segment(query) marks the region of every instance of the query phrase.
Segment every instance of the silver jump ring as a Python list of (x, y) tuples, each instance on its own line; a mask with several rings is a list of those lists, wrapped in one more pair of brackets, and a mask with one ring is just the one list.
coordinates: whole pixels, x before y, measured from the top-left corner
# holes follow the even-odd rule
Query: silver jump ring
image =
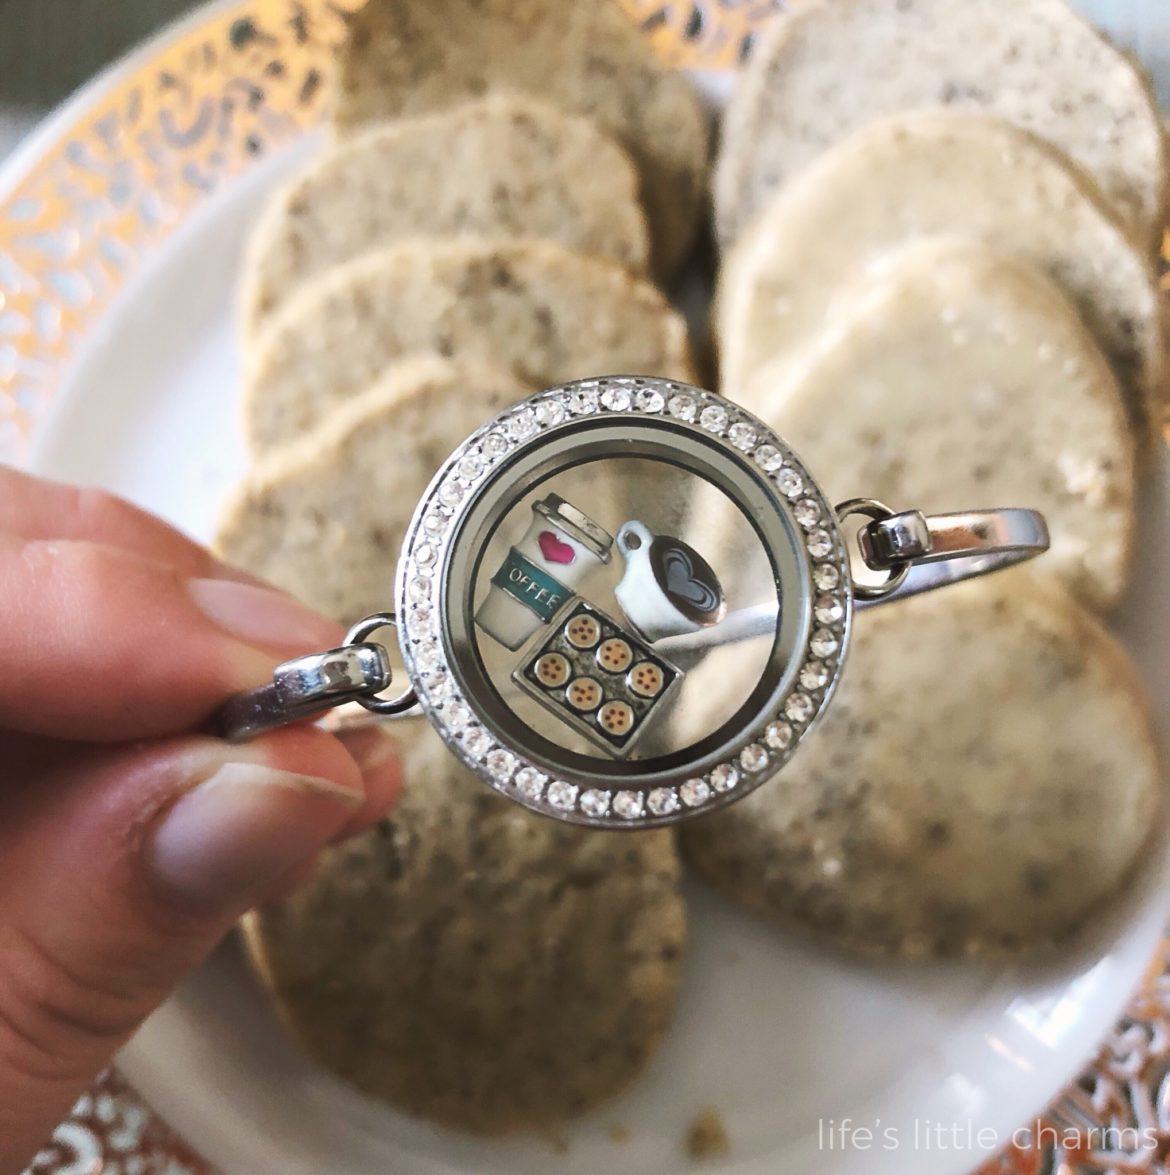
[[(355, 696), (352, 700), (372, 713), (385, 716), (400, 716), (413, 709), (417, 704), (417, 696), (413, 687), (409, 687), (395, 698), (384, 699), (371, 692)], [(364, 643), (371, 634), (383, 627), (389, 627), (396, 630), (398, 626), (396, 614), (388, 612), (373, 614), (364, 618), (352, 626), (346, 634), (346, 645), (358, 645)]]
[[(886, 578), (875, 584), (865, 584), (854, 580), (853, 591), (856, 600), (874, 602), (889, 596), (901, 586), (910, 572), (911, 562), (907, 559), (892, 561), (885, 565), (875, 565), (866, 550), (863, 536), (867, 534), (870, 528), (866, 527), (858, 534), (858, 542), (867, 565), (872, 570), (886, 572)], [(896, 511), (875, 499), (854, 498), (839, 504), (836, 508), (839, 523), (844, 523), (847, 518), (858, 514), (875, 522), (886, 522), (897, 517)]]

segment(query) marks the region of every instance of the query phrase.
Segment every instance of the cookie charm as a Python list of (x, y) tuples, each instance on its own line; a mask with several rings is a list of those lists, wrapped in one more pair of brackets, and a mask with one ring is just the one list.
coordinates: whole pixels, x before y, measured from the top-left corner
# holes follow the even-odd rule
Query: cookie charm
[[(614, 376), (555, 387), (505, 410), (462, 444), (439, 472), (416, 509), (398, 564), (397, 612), (373, 615), (350, 630), (345, 646), (278, 666), (272, 683), (229, 700), (218, 715), (220, 732), (236, 739), (352, 701), (382, 716), (423, 712), (455, 755), (488, 785), (529, 808), (574, 823), (612, 829), (667, 825), (734, 801), (781, 771), (829, 704), (846, 658), (855, 611), (1039, 555), (1049, 544), (1044, 520), (1031, 510), (1007, 509), (929, 516), (862, 498), (831, 506), (797, 455), (761, 422), (724, 398), (673, 381)], [(409, 684), (395, 699), (381, 697), (391, 678), (387, 650), (368, 638), (387, 624), (396, 627)], [(858, 515), (857, 564), (867, 574), (855, 579), (841, 523)]]

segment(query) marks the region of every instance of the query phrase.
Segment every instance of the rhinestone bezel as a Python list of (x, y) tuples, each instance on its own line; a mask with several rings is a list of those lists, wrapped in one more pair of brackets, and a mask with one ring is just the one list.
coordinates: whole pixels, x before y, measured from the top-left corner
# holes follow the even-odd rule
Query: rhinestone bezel
[[(851, 580), (845, 545), (832, 508), (797, 456), (765, 425), (729, 400), (687, 385), (652, 378), (614, 377), (576, 382), (532, 396), (488, 422), (453, 453), (420, 502), (408, 532), (398, 576), (397, 602), (406, 670), (425, 713), (454, 754), (490, 786), (534, 811), (583, 825), (608, 828), (647, 828), (714, 810), (750, 792), (781, 769), (816, 722), (833, 693), (845, 657), (852, 618)], [(570, 772), (551, 773), (547, 764), (536, 762), (496, 738), (476, 701), (465, 693), (448, 663), (450, 654), (442, 630), (442, 586), (459, 522), (498, 475), (507, 458), (589, 417), (660, 417), (673, 428), (700, 434), (765, 483), (774, 508), (789, 519), (809, 599), (809, 622), (786, 674), (787, 685), (767, 712), (728, 745), (724, 756), (697, 775), (693, 767), (623, 779), (603, 788)], [(836, 640), (836, 648), (826, 656), (827, 636)], [(791, 731), (791, 737), (776, 738), (781, 729)]]

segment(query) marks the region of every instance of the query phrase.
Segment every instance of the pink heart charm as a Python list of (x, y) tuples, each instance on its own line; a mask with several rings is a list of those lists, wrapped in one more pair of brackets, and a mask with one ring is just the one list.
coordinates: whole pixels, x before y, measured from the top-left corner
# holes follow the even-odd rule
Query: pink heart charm
[(538, 544), (545, 559), (551, 563), (570, 565), (574, 561), (576, 556), (573, 547), (569, 544), (560, 540), (553, 531), (542, 531), (538, 536)]

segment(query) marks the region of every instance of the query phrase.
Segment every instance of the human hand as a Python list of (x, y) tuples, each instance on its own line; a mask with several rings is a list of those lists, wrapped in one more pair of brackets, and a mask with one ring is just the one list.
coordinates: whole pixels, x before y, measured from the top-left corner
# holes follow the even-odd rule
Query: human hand
[(296, 883), (326, 843), (368, 827), (391, 803), (401, 783), (391, 740), (371, 728), (336, 737), (303, 723), (236, 746), (197, 732), (225, 697), (268, 680), (279, 659), (340, 643), (341, 630), (293, 601), (224, 565), (162, 522), (106, 494), (60, 486), (0, 468), (0, 955), (0, 1172), (20, 1171), (93, 1077), (188, 971), (201, 962), (244, 910)]

